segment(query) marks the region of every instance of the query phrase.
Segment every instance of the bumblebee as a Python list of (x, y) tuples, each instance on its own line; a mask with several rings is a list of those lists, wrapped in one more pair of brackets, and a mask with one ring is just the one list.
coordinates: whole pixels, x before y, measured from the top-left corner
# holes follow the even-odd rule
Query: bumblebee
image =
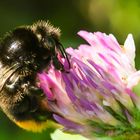
[(19, 27), (8, 33), (1, 39), (0, 46), (0, 106), (4, 113), (14, 122), (19, 126), (24, 129), (36, 132), (43, 130), (47, 127), (47, 120), (52, 118), (52, 114), (47, 106), (46, 98), (42, 91), (37, 86), (37, 73), (47, 69), (51, 62), (53, 63), (56, 69), (63, 70), (63, 67), (57, 58), (57, 53), (59, 50), (64, 57), (68, 57), (67, 56), (59, 40), (60, 36), (60, 30), (57, 28), (55, 28), (47, 22), (43, 21), (39, 21), (31, 26), (23, 26)]

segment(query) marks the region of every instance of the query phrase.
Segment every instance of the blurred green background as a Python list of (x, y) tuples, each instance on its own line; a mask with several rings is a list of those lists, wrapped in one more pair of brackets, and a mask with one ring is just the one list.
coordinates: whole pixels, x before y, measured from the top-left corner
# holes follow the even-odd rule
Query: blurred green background
[[(104, 32), (108, 34), (111, 33), (115, 35), (118, 40), (120, 44), (123, 44), (126, 38), (128, 33), (132, 33), (134, 37), (135, 43), (137, 47), (136, 67), (139, 68), (140, 64), (139, 60), (140, 58), (140, 16), (140, 0), (68, 0), (29, 0), (16, 0), (8, 1), (10, 0), (0, 1), (0, 36), (3, 36), (7, 31), (11, 30), (16, 27), (22, 25), (31, 24), (36, 21), (41, 19), (45, 20), (49, 20), (53, 25), (60, 28), (62, 32), (61, 40), (65, 47), (70, 47), (68, 46), (76, 47), (83, 41), (76, 35), (78, 31), (82, 29), (94, 32), (95, 31), (99, 31)], [(9, 140), (9, 138), (16, 140), (49, 140), (49, 133), (53, 131), (52, 129), (47, 130), (40, 134), (34, 134), (30, 132), (27, 132), (19, 128), (11, 122), (7, 118), (2, 112), (0, 115), (0, 140)]]

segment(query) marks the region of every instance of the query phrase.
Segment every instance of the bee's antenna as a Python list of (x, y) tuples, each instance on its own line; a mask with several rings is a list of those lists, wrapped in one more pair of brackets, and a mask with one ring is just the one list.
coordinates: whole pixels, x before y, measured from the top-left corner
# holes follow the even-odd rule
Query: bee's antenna
[(58, 43), (59, 47), (58, 47), (63, 57), (66, 58), (67, 62), (68, 62), (69, 68), (70, 70), (70, 62), (67, 54), (63, 46), (59, 41)]

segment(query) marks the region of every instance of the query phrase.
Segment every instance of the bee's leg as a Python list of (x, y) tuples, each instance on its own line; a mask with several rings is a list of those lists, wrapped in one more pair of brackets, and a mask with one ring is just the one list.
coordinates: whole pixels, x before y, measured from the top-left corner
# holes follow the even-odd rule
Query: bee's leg
[(28, 94), (35, 96), (39, 98), (44, 98), (45, 96), (45, 95), (41, 89), (36, 86), (29, 86), (28, 91), (29, 93)]

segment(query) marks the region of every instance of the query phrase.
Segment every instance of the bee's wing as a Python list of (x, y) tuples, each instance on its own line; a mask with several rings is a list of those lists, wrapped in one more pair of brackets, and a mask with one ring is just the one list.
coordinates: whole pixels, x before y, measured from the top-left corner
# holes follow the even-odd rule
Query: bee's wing
[(4, 66), (1, 64), (0, 65), (0, 90), (1, 92), (3, 88), (6, 83), (7, 80), (18, 70), (18, 66), (16, 64), (10, 67)]

